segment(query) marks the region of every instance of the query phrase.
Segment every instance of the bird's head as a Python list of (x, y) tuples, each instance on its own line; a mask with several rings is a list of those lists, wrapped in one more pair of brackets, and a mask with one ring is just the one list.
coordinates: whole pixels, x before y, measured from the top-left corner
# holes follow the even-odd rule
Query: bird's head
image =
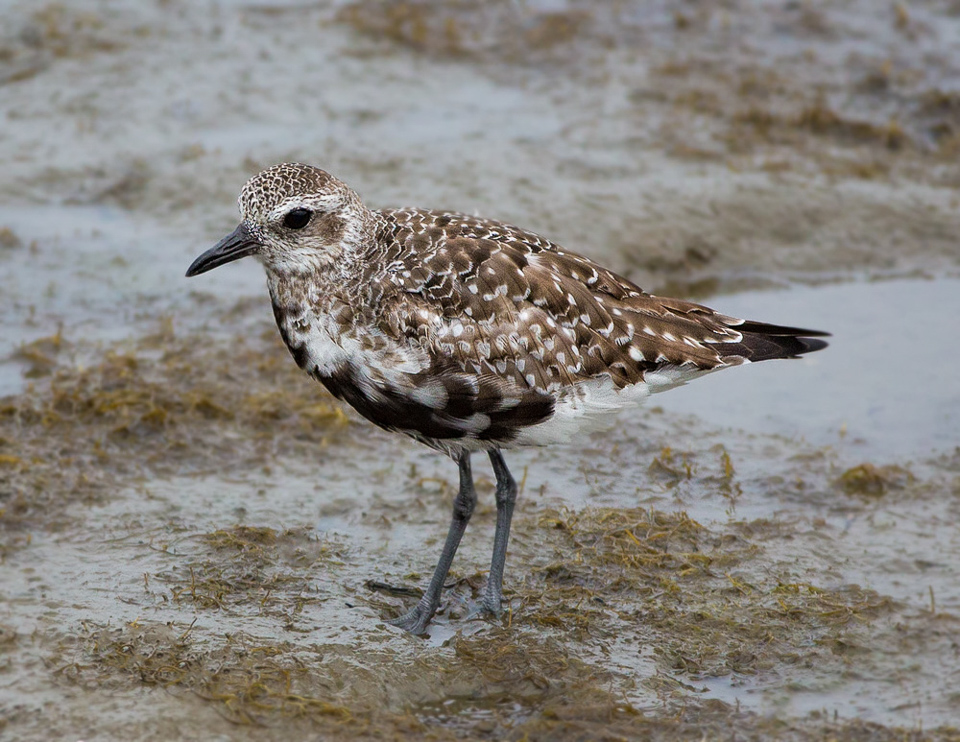
[(249, 180), (242, 189), (238, 200), (242, 222), (233, 232), (196, 259), (187, 270), (186, 276), (193, 276), (250, 255), (256, 256), (270, 272), (281, 274), (297, 274), (335, 267), (346, 257), (344, 253), (363, 244), (363, 228), (369, 221), (370, 214), (354, 191), (340, 181), (321, 169), (297, 163), (284, 163), (266, 169)]

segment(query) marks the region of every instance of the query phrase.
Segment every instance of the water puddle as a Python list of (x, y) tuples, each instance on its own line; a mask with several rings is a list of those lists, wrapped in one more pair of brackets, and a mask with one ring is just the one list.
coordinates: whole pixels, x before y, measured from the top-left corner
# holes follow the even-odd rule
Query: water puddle
[(735, 426), (751, 432), (801, 437), (814, 446), (842, 445), (868, 460), (904, 460), (928, 457), (960, 446), (960, 376), (954, 371), (960, 364), (960, 347), (951, 341), (960, 319), (960, 278), (875, 281), (735, 294), (712, 299), (709, 304), (731, 315), (829, 331), (833, 334), (829, 348), (796, 361), (759, 364), (705, 377), (678, 391), (651, 400), (671, 413), (693, 414), (716, 427)]

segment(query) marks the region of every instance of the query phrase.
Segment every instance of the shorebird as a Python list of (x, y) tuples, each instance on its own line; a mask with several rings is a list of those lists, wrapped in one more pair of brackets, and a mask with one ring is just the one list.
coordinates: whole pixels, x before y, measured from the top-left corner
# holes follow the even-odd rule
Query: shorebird
[(501, 452), (507, 448), (570, 441), (616, 411), (712, 371), (756, 361), (794, 357), (826, 347), (826, 333), (738, 319), (688, 301), (651, 295), (621, 276), (530, 231), (496, 221), (453, 212), (407, 208), (374, 210), (366, 207), (356, 192), (322, 169), (288, 162), (266, 169), (245, 183), (238, 198), (242, 221), (234, 231), (194, 261), (185, 275), (194, 276), (249, 255), (263, 263), (277, 326), (297, 365), (377, 426), (406, 435), (450, 456), (459, 466), (459, 484), (447, 537), (430, 583), (414, 608), (391, 623), (422, 635), (439, 606), (445, 579), (476, 503), (470, 459), (473, 452), (486, 451), (495, 471), (497, 514), (492, 561), (480, 608), (501, 614), (503, 573), (517, 488)]

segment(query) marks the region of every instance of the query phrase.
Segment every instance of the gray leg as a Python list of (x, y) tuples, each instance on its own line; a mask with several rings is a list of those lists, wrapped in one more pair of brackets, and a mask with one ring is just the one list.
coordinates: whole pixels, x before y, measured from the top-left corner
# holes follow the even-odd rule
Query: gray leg
[(471, 469), (469, 452), (463, 452), (458, 460), (459, 472), (459, 491), (454, 501), (452, 518), (440, 558), (428, 587), (416, 606), (408, 613), (389, 622), (416, 635), (424, 633), (440, 602), (442, 590), (453, 559), (475, 507), (476, 497)]
[(497, 517), (492, 560), (488, 581), (482, 602), (484, 608), (495, 615), (501, 614), (502, 581), (513, 512), (517, 496), (517, 486), (499, 450), (490, 450), (489, 455), (497, 481), (496, 495)]

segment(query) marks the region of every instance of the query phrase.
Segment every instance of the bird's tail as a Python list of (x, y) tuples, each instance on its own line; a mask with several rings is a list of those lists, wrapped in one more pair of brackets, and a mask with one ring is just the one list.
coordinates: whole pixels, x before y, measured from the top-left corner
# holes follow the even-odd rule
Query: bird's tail
[(828, 343), (820, 338), (829, 337), (830, 333), (820, 331), (774, 325), (755, 321), (745, 321), (733, 328), (742, 333), (742, 340), (737, 343), (725, 343), (721, 346), (723, 357), (740, 357), (748, 361), (753, 362), (775, 359), (796, 358), (804, 354), (817, 351), (827, 347)]

